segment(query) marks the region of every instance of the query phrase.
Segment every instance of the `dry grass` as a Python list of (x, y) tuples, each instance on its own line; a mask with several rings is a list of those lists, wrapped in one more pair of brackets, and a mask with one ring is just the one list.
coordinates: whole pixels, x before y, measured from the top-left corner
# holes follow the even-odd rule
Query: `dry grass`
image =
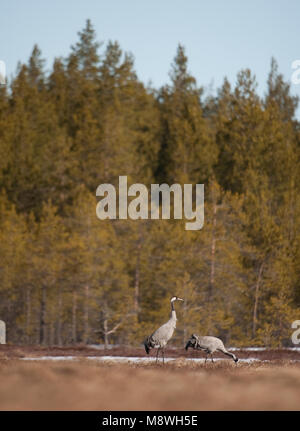
[[(83, 358), (89, 356), (112, 356), (135, 357), (147, 357), (144, 347), (117, 346), (111, 349), (95, 349), (90, 346), (82, 345), (56, 346), (24, 345), (15, 345), (7, 344), (5, 345), (0, 345), (0, 359), (13, 359), (25, 357), (54, 356), (74, 356)], [(252, 351), (240, 349), (234, 352), (240, 359), (255, 358), (261, 360), (267, 360), (271, 361), (278, 360), (295, 360), (300, 361), (300, 351), (275, 348), (277, 349), (269, 349), (261, 351)], [(203, 352), (190, 349), (187, 351), (183, 348), (167, 346), (165, 353), (165, 357), (176, 358), (205, 358), (205, 353)], [(215, 352), (214, 357), (218, 357), (224, 359), (224, 354)], [(155, 357), (156, 353), (155, 349), (150, 351), (149, 357)]]
[(285, 360), (266, 363), (240, 364), (236, 367), (232, 361), (219, 362), (212, 364), (187, 363), (183, 358), (164, 365), (146, 364), (133, 364), (97, 363), (83, 359), (76, 363), (66, 362), (25, 362), (18, 360), (1, 360), (0, 365), (0, 410), (7, 410), (298, 410), (300, 406), (300, 365)]

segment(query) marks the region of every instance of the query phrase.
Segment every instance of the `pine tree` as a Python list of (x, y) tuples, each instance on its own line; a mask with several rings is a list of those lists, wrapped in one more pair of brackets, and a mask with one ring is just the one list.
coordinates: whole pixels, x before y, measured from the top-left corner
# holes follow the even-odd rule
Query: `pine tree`
[(172, 87), (166, 86), (161, 90), (159, 99), (161, 107), (162, 127), (161, 161), (159, 169), (161, 171), (160, 176), (164, 181), (184, 183), (191, 182), (196, 182), (200, 183), (206, 181), (212, 174), (212, 167), (216, 160), (217, 150), (212, 132), (209, 128), (203, 114), (200, 98), (201, 94), (201, 89), (197, 88), (195, 78), (188, 73), (187, 66), (187, 58), (183, 47), (179, 44), (170, 75), (172, 82)]
[(267, 83), (268, 85), (268, 91), (265, 98), (265, 104), (267, 108), (274, 104), (278, 107), (281, 117), (283, 121), (290, 121), (294, 119), (295, 112), (298, 105), (299, 100), (298, 96), (292, 96), (290, 93), (290, 84), (284, 81), (283, 75), (278, 73), (278, 65), (275, 59), (272, 56), (271, 63), (271, 69), (269, 74)]

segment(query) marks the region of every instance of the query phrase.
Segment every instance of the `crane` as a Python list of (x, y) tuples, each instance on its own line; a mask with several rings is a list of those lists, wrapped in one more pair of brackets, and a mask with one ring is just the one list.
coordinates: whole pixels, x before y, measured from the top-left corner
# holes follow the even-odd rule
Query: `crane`
[(162, 350), (163, 362), (164, 364), (164, 349), (168, 342), (171, 338), (173, 334), (176, 327), (176, 323), (177, 319), (174, 304), (175, 301), (183, 301), (183, 299), (176, 296), (173, 296), (170, 301), (171, 303), (171, 316), (169, 320), (155, 331), (154, 333), (146, 338), (144, 342), (144, 345), (146, 353), (149, 354), (151, 348), (157, 348), (156, 361), (157, 364), (158, 359), (159, 351)]
[(238, 362), (238, 358), (231, 352), (227, 351), (221, 339), (211, 336), (199, 336), (192, 334), (186, 345), (185, 349), (188, 350), (189, 347), (196, 349), (204, 350), (206, 354), (205, 363), (209, 354), (213, 363), (213, 354), (215, 351), (219, 351), (232, 358), (236, 364)]

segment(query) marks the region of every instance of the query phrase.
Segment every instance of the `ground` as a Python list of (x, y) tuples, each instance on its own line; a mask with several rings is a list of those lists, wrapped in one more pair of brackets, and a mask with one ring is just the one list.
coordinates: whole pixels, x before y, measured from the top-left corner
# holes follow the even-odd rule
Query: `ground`
[[(74, 346), (66, 348), (48, 348), (24, 346), (7, 346), (0, 346), (0, 410), (300, 410), (300, 352), (288, 350), (248, 351), (234, 351), (237, 356), (248, 361), (240, 361), (236, 367), (233, 361), (225, 357), (223, 361), (209, 362), (187, 360), (187, 358), (203, 357), (203, 354), (193, 351), (186, 352), (181, 349), (167, 349), (166, 356), (174, 359), (164, 365), (149, 361), (146, 354), (141, 348), (133, 349), (118, 348), (106, 351), (82, 346)], [(108, 356), (144, 357), (145, 361), (119, 363), (109, 357), (105, 362), (87, 357)], [(24, 357), (75, 356), (77, 361), (61, 360), (25, 361)]]

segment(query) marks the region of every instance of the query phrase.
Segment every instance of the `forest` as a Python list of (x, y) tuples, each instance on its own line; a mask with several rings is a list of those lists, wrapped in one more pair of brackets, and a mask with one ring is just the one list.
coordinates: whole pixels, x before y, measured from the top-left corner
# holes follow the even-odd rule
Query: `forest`
[[(226, 78), (214, 95), (205, 90), (190, 73), (185, 47), (178, 45), (170, 71), (170, 83), (157, 89), (140, 81), (135, 71), (133, 55), (123, 52), (118, 42), (100, 43), (89, 19), (66, 58), (56, 58), (50, 70), (46, 70), (41, 50), (36, 44), (27, 63), (19, 65), (9, 85), (0, 88), (0, 319), (6, 322), (8, 343), (23, 344), (64, 345), (75, 343), (90, 344), (97, 343), (139, 346), (145, 337), (168, 319), (171, 295), (183, 297), (185, 302), (176, 305), (178, 321), (172, 344), (182, 347), (192, 332), (220, 337), (230, 346), (259, 346), (274, 347), (291, 346), (292, 322), (300, 318), (300, 124), (295, 117), (299, 98), (291, 94), (290, 86), (280, 73), (275, 59), (270, 59), (270, 68), (264, 97), (258, 95), (255, 74), (248, 69), (239, 71), (234, 87)], [(201, 230), (189, 231), (184, 228), (185, 220), (118, 220), (99, 220), (96, 215), (98, 185), (108, 183), (118, 187), (119, 176), (127, 176), (128, 184), (141, 183), (149, 188), (151, 184), (204, 184), (204, 224)]]

